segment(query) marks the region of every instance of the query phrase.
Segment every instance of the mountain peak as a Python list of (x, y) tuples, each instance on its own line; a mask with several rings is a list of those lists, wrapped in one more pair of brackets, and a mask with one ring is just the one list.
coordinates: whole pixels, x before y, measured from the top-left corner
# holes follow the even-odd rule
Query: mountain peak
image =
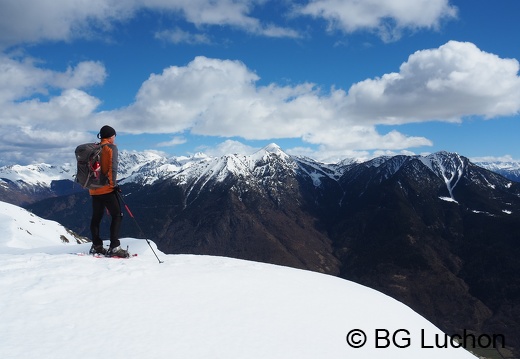
[(287, 160), (291, 157), (280, 148), (276, 143), (271, 143), (254, 153), (252, 156), (257, 159), (265, 158), (265, 156), (274, 155), (281, 158), (282, 159)]
[(273, 153), (280, 152), (280, 151), (283, 152), (280, 146), (279, 146), (275, 143), (271, 143), (269, 144), (262, 149), (265, 150), (265, 151)]

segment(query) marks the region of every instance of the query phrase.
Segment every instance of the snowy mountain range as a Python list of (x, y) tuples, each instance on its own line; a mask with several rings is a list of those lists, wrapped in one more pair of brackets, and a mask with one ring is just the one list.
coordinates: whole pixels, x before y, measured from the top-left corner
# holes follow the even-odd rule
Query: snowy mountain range
[(475, 164), (482, 167), (490, 170), (502, 175), (507, 178), (511, 179), (515, 181), (520, 181), (520, 162), (516, 161), (487, 161), (489, 162), (476, 161)]
[[(230, 173), (243, 176), (256, 178), (263, 170), (255, 165), (262, 161), (266, 162), (273, 156), (281, 159), (293, 169), (307, 172), (314, 180), (316, 186), (320, 185), (320, 178), (326, 177), (335, 180), (339, 179), (343, 174), (355, 165), (362, 163), (366, 166), (376, 166), (389, 160), (389, 157), (381, 157), (363, 162), (357, 159), (346, 159), (334, 164), (322, 163), (309, 158), (289, 156), (277, 145), (273, 143), (250, 155), (231, 154), (220, 157), (211, 157), (201, 153), (188, 157), (165, 157), (151, 151), (142, 152), (128, 151), (121, 151), (118, 174), (121, 184), (134, 183), (141, 185), (149, 185), (165, 179), (174, 179), (187, 182), (199, 182), (202, 177), (208, 180), (213, 177), (222, 180)], [(41, 163), (27, 166), (13, 165), (0, 167), (0, 199), (17, 204), (29, 203), (51, 196), (57, 196), (79, 191), (80, 187), (66, 182), (74, 180), (75, 164), (69, 163), (54, 165)], [(439, 152), (426, 156), (395, 156), (402, 160), (408, 157), (420, 158), (432, 171), (437, 171), (441, 176), (452, 175), (450, 171), (442, 173), (446, 165), (453, 158), (463, 158), (457, 154)], [(498, 162), (476, 162), (475, 165), (488, 169), (514, 181), (520, 181), (520, 162)], [(446, 178), (448, 187), (455, 180)], [(390, 174), (399, 168), (388, 168)], [(19, 195), (12, 198), (12, 192)]]
[[(477, 165), (465, 157), (454, 153), (440, 152), (425, 156), (405, 156), (379, 157), (365, 162), (349, 159), (333, 164), (326, 164), (307, 158), (289, 156), (274, 143), (250, 155), (231, 154), (219, 157), (212, 157), (201, 154), (187, 158), (165, 158), (153, 153), (121, 153), (119, 177), (125, 199), (140, 225), (136, 226), (127, 218), (123, 221), (122, 236), (151, 238), (163, 253), (223, 256), (320, 272), (356, 282), (378, 290), (404, 303), (446, 332), (459, 332), (464, 329), (477, 333), (499, 333), (507, 336), (509, 349), (520, 352), (520, 322), (516, 288), (520, 287), (520, 278), (516, 275), (520, 270), (520, 183)], [(89, 236), (90, 200), (88, 193), (69, 180), (54, 180), (46, 192), (10, 177), (0, 189), (0, 200), (21, 204), (39, 216), (57, 221), (81, 235)]]
[[(0, 306), (2, 313), (0, 358), (78, 359), (87, 358), (189, 358), (193, 359), (220, 358), (232, 359), (321, 358), (435, 358), (456, 359), (475, 358), (432, 324), (405, 305), (379, 292), (349, 281), (321, 274), (277, 266), (222, 257), (160, 254), (163, 264), (158, 263), (144, 241), (128, 238), (121, 241), (139, 256), (128, 259), (111, 259), (77, 255), (88, 251), (91, 244), (62, 239), (72, 235), (58, 223), (45, 220), (15, 206), (0, 201), (0, 227), (3, 231), (0, 241)], [(436, 344), (436, 340), (447, 341), (447, 349)]]

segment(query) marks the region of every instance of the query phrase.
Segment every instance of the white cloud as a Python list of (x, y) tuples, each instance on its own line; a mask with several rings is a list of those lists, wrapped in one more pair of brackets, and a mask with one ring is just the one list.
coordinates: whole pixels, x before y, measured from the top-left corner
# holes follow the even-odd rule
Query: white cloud
[[(241, 29), (248, 32), (270, 37), (298, 37), (298, 33), (291, 29), (271, 24), (265, 24), (250, 15), (255, 6), (262, 6), (266, 0), (99, 0), (87, 1), (81, 0), (19, 0), (15, 1), (3, 1), (0, 16), (0, 48), (6, 48), (14, 45), (28, 43), (36, 43), (44, 41), (68, 41), (79, 38), (89, 38), (111, 30), (114, 24), (126, 21), (133, 18), (140, 10), (149, 10), (181, 15), (185, 20), (199, 27), (204, 26), (229, 26)], [(159, 32), (159, 37), (167, 37), (171, 41), (194, 41), (198, 43), (208, 41), (204, 35), (195, 35), (173, 30), (173, 32)]]
[(259, 148), (249, 146), (239, 141), (233, 140), (226, 140), (212, 147), (203, 147), (199, 148), (199, 150), (210, 156), (218, 157), (230, 154), (234, 154), (249, 155), (259, 150)]
[(65, 73), (52, 72), (52, 77), (49, 81), (50, 84), (56, 87), (66, 89), (78, 89), (98, 85), (102, 85), (106, 79), (107, 75), (104, 65), (99, 62), (89, 61), (80, 62), (75, 68), (69, 66)]
[[(99, 36), (112, 29), (115, 24), (127, 21), (133, 18), (142, 10), (146, 10), (177, 15), (199, 28), (206, 26), (230, 26), (247, 32), (269, 37), (281, 37), (298, 38), (302, 36), (297, 31), (284, 25), (264, 22), (252, 15), (257, 8), (261, 9), (267, 6), (268, 0), (98, 0), (89, 1), (79, 0), (18, 0), (16, 1), (3, 1), (0, 16), (0, 48), (6, 48), (17, 44), (36, 43), (43, 41), (68, 41), (80, 38)], [(327, 20), (330, 29), (337, 29), (349, 33), (360, 30), (376, 31), (385, 41), (399, 38), (402, 29), (437, 28), (442, 20), (456, 17), (457, 9), (449, 4), (449, 0), (312, 0), (305, 5), (299, 7), (293, 12), (291, 4), (277, 9), (284, 9), (280, 16), (290, 19), (295, 16), (309, 16)], [(207, 42), (206, 36), (201, 34), (189, 34), (180, 30), (172, 22), (171, 31), (158, 32), (159, 36), (175, 42)]]
[(47, 40), (56, 41), (67, 41), (79, 37), (89, 37), (93, 29), (107, 29), (113, 21), (127, 19), (135, 10), (135, 1), (101, 0), (88, 1), (78, 0), (18, 0), (16, 1), (3, 1), (0, 16), (0, 47), (6, 47), (22, 43), (34, 43)]
[[(170, 66), (159, 74), (153, 74), (143, 83), (136, 96), (135, 102), (126, 107), (110, 111), (97, 112), (100, 100), (81, 89), (67, 87), (86, 87), (102, 83), (106, 75), (103, 65), (95, 62), (85, 62), (61, 72), (47, 70), (29, 60), (17, 60), (0, 57), (0, 120), (2, 124), (0, 136), (7, 139), (12, 133), (23, 133), (32, 140), (32, 145), (43, 148), (49, 144), (36, 135), (45, 131), (49, 138), (58, 138), (65, 128), (70, 135), (65, 141), (69, 143), (86, 135), (84, 131), (97, 131), (103, 124), (110, 123), (122, 132), (137, 134), (147, 133), (170, 134), (175, 137), (160, 145), (171, 146), (183, 143), (184, 139), (175, 134), (192, 134), (262, 140), (297, 138), (319, 147), (321, 152), (329, 154), (379, 150), (398, 151), (432, 144), (427, 137), (405, 135), (395, 128), (384, 134), (378, 126), (433, 121), (462, 121), (464, 117), (474, 115), (490, 118), (517, 114), (520, 108), (520, 84), (518, 60), (502, 58), (480, 50), (473, 44), (452, 41), (438, 48), (419, 51), (411, 55), (396, 73), (383, 74), (380, 78), (368, 79), (355, 84), (347, 91), (335, 88), (325, 91), (310, 83), (283, 86), (273, 83), (263, 86), (258, 85), (260, 77), (242, 62), (198, 57), (185, 66)], [(11, 146), (17, 145), (11, 140)]]
[[(59, 96), (53, 97), (47, 102), (36, 99), (25, 101), (16, 105), (18, 116), (15, 118), (22, 119), (27, 116), (29, 118), (27, 122), (32, 123), (40, 121), (46, 121), (48, 127), (60, 127), (69, 122), (73, 123), (76, 128), (85, 126), (79, 126), (75, 123), (82, 120), (88, 120), (94, 111), (98, 106), (100, 102), (97, 98), (91, 96), (81, 90), (73, 89), (63, 91)], [(51, 120), (55, 125), (51, 125)]]
[(74, 148), (80, 143), (91, 141), (92, 139), (87, 133), (73, 129), (76, 126), (70, 124), (64, 123), (62, 128), (47, 129), (45, 123), (31, 125), (6, 125), (2, 124), (0, 131), (0, 151), (2, 155), (0, 159), (0, 165), (16, 164), (43, 163), (55, 164), (60, 163), (72, 163), (75, 161), (74, 152)]
[[(256, 6), (262, 7), (266, 2), (265, 0), (221, 0), (217, 1), (211, 0), (142, 0), (141, 7), (165, 11), (163, 10), (182, 13), (185, 20), (199, 27), (210, 25), (217, 26), (229, 26), (237, 28), (247, 32), (269, 37), (282, 37), (297, 38), (301, 36), (295, 30), (285, 27), (269, 23), (264, 23), (257, 18), (250, 16)], [(203, 35), (196, 35), (194, 39), (192, 35), (174, 30), (172, 41), (179, 38), (179, 36), (185, 40), (196, 41), (206, 40)]]
[(13, 161), (24, 163), (35, 161), (55, 163), (57, 158), (61, 158), (66, 162), (74, 161), (73, 147), (81, 141), (85, 141), (90, 137), (85, 131), (94, 130), (97, 125), (89, 121), (99, 105), (101, 101), (80, 89), (96, 85), (102, 85), (106, 76), (104, 65), (96, 62), (83, 62), (62, 72), (45, 69), (35, 59), (15, 59), (0, 55), (0, 152), (2, 152), (2, 163)]
[[(37, 66), (34, 59), (26, 59), (18, 60), (9, 58), (5, 56), (0, 56), (0, 104), (1, 108), (0, 117), (3, 125), (32, 126), (36, 124), (45, 128), (60, 128), (69, 122), (73, 123), (75, 128), (88, 128), (88, 126), (80, 125), (85, 119), (89, 118), (100, 104), (100, 100), (80, 89), (94, 85), (100, 85), (104, 82), (106, 75), (104, 66), (97, 62), (81, 62), (75, 67), (70, 67), (64, 72), (53, 71)], [(56, 91), (62, 92), (56, 95)]]
[(300, 14), (312, 16), (316, 18), (322, 18), (329, 22), (329, 30), (339, 30), (349, 33), (361, 30), (375, 31), (386, 41), (394, 40), (399, 38), (403, 29), (437, 28), (441, 20), (457, 17), (457, 9), (449, 4), (449, 0), (366, 0), (362, 1), (354, 0), (312, 0), (306, 5), (301, 7), (296, 11)]
[(173, 136), (171, 140), (163, 142), (157, 143), (156, 147), (171, 147), (186, 143), (187, 141), (188, 140), (184, 137), (180, 136)]
[(333, 88), (326, 92), (309, 83), (292, 86), (281, 86), (274, 83), (258, 87), (259, 76), (239, 61), (223, 60), (198, 57), (184, 67), (173, 66), (146, 80), (137, 94), (135, 103), (123, 109), (100, 114), (100, 122), (110, 122), (133, 133), (172, 133), (188, 131), (194, 134), (251, 139), (300, 138), (311, 144), (323, 145), (326, 150), (368, 150), (373, 149), (394, 150), (433, 145), (426, 137), (409, 137), (395, 130), (380, 135), (376, 126), (432, 121), (461, 121), (466, 116), (478, 115), (487, 118), (517, 114), (520, 108), (520, 79), (518, 75), (518, 61), (499, 57), (482, 51), (472, 44), (452, 41), (436, 49), (418, 51), (402, 64), (399, 73), (384, 74), (381, 78), (369, 79), (353, 85), (348, 92)]
[(395, 130), (383, 135), (379, 134), (374, 126), (358, 125), (339, 127), (326, 131), (317, 131), (304, 137), (306, 142), (323, 145), (323, 149), (362, 150), (384, 149), (387, 150), (398, 150), (412, 147), (431, 146), (432, 142), (426, 138), (422, 137), (408, 137)]
[(151, 76), (141, 87), (136, 97), (136, 102), (127, 108), (100, 114), (100, 122), (112, 122), (132, 133), (157, 133), (180, 132), (188, 129), (197, 134), (229, 137), (238, 136), (250, 139), (261, 139), (304, 136), (308, 132), (321, 126), (323, 121), (332, 120), (335, 110), (334, 98), (321, 97), (312, 84), (282, 87), (275, 84), (257, 87), (255, 83), (260, 78), (239, 61), (211, 59), (204, 57), (198, 57), (184, 67), (173, 66), (164, 70), (162, 74)]
[[(273, 83), (259, 87), (260, 76), (239, 61), (198, 57), (185, 66), (172, 66), (150, 76), (139, 89), (134, 103), (119, 109), (97, 113), (101, 100), (88, 93), (89, 87), (103, 85), (108, 74), (103, 64), (95, 61), (83, 61), (62, 71), (50, 70), (38, 59), (0, 54), (0, 137), (7, 140), (0, 148), (14, 154), (19, 146), (31, 146), (35, 149), (45, 149), (66, 131), (66, 147), (108, 122), (128, 133), (168, 133), (175, 137), (160, 146), (176, 146), (187, 139), (174, 134), (184, 133), (253, 139), (299, 138), (308, 143), (319, 146), (321, 153), (331, 154), (373, 150), (398, 151), (408, 148), (431, 145), (431, 141), (423, 136), (409, 137), (395, 130), (381, 134), (378, 125), (394, 125), (435, 120), (460, 122), (467, 116), (477, 115), (487, 118), (517, 114), (520, 110), (519, 63), (514, 59), (503, 59), (480, 50), (474, 44), (451, 41), (438, 48), (419, 51), (411, 55), (398, 71), (356, 83), (348, 89), (322, 89), (311, 83), (286, 86)], [(166, 30), (156, 32), (155, 38), (176, 43), (210, 43), (210, 38), (203, 33), (208, 26), (231, 26), (246, 32), (273, 37), (300, 37), (295, 30), (272, 23), (265, 23), (254, 17), (255, 10), (262, 10), (268, 0), (41, 0), (3, 1), (0, 13), (0, 49), (19, 44), (47, 41), (65, 41), (107, 33), (115, 23), (131, 19), (142, 9), (178, 15), (195, 26), (198, 32), (187, 32), (174, 23), (166, 25)], [(361, 30), (377, 31), (385, 40), (396, 39), (404, 29), (437, 28), (441, 22), (457, 17), (457, 9), (446, 0), (310, 0), (294, 13), (280, 16), (309, 16), (326, 20), (330, 28), (348, 33)], [(31, 143), (11, 139), (13, 133), (23, 134)], [(228, 141), (227, 146), (239, 146)]]
[(231, 25), (243, 28), (258, 26), (259, 20), (248, 16), (252, 9), (260, 1), (250, 0), (220, 0), (218, 1), (210, 0), (143, 0), (141, 2), (143, 7), (177, 11), (182, 12), (186, 20), (196, 25)]
[(480, 50), (472, 43), (451, 41), (436, 49), (418, 51), (410, 56), (407, 62), (401, 65), (399, 73), (386, 74), (379, 78), (366, 80), (351, 86), (348, 95), (348, 100), (344, 109), (345, 113), (358, 120), (376, 124), (399, 124), (434, 120), (459, 121), (465, 116), (477, 115), (489, 118), (516, 114), (520, 109), (520, 89), (519, 64), (516, 59), (502, 59), (495, 55)]
[(18, 100), (38, 94), (43, 95), (47, 95), (51, 89), (70, 89), (74, 88), (78, 89), (103, 84), (106, 77), (106, 71), (102, 63), (89, 61), (79, 63), (76, 67), (70, 67), (64, 72), (59, 72), (46, 69), (38, 65), (37, 60), (29, 58), (25, 58), (18, 60), (0, 54), (0, 103), (8, 101)]

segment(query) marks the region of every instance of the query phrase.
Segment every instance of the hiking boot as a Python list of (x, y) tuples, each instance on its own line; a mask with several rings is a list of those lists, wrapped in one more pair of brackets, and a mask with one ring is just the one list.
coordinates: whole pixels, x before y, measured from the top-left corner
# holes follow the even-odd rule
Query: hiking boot
[(114, 248), (110, 248), (106, 254), (106, 256), (111, 257), (115, 257), (128, 258), (129, 256), (129, 252), (121, 248), (121, 246), (118, 246)]
[(92, 245), (89, 252), (90, 255), (94, 255), (98, 254), (105, 255), (107, 254), (107, 250), (102, 246), (104, 245)]

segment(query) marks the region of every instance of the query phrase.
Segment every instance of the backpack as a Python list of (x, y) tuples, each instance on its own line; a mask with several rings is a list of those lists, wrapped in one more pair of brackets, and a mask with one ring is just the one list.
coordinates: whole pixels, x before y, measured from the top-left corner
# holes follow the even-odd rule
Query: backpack
[(106, 146), (99, 143), (86, 143), (78, 146), (75, 150), (75, 154), (77, 162), (77, 171), (75, 179), (83, 188), (90, 189), (100, 188), (108, 184), (108, 178), (101, 174), (100, 161), (102, 147)]

